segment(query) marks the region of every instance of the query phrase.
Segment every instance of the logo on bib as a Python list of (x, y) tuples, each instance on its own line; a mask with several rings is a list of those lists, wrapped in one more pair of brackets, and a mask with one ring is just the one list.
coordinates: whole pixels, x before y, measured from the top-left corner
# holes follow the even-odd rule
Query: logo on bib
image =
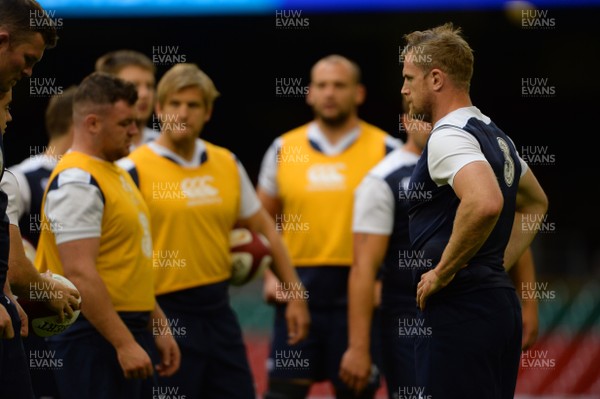
[(223, 201), (219, 195), (219, 190), (210, 184), (214, 179), (215, 177), (208, 175), (189, 178), (184, 178), (181, 182), (181, 190), (188, 199), (188, 204), (193, 204), (195, 205), (200, 204), (219, 203)]
[(337, 190), (344, 189), (346, 185), (346, 177), (342, 172), (347, 166), (343, 163), (337, 163), (333, 164), (315, 164), (308, 169), (307, 178), (309, 183), (308, 188), (310, 190)]

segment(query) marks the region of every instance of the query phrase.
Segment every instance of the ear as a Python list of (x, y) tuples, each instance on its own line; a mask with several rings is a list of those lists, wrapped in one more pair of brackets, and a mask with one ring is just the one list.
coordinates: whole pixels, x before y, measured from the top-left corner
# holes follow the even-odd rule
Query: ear
[(312, 85), (311, 83), (308, 87), (308, 89), (306, 97), (306, 102), (309, 106), (313, 106), (314, 102), (314, 100), (312, 94)]
[(214, 106), (209, 106), (211, 107), (207, 107), (207, 110), (205, 114), (204, 121), (205, 122), (206, 122), (210, 121), (213, 112)]
[(4, 49), (2, 50), (8, 49), (10, 42), (10, 36), (7, 30), (2, 28), (0, 28), (0, 49)]
[(440, 91), (444, 85), (445, 83), (446, 78), (446, 74), (442, 71), (439, 69), (435, 68), (430, 71), (431, 76), (430, 79), (433, 91)]
[(90, 132), (94, 135), (100, 130), (101, 126), (100, 118), (99, 118), (97, 114), (87, 114), (84, 119), (83, 121), (83, 125), (86, 130)]
[(356, 105), (360, 105), (364, 103), (366, 96), (366, 89), (364, 85), (360, 84), (358, 84), (356, 89), (355, 100)]

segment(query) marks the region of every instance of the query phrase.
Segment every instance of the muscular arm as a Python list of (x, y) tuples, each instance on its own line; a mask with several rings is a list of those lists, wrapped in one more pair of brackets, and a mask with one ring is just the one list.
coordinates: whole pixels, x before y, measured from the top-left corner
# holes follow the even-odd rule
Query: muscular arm
[[(0, 305), (0, 339), (10, 339), (14, 338), (14, 330), (11, 317), (6, 308), (2, 305)], [(3, 289), (3, 293), (12, 300), (14, 299), (11, 292), (8, 280), (6, 280)]]
[(437, 266), (432, 270), (423, 274), (417, 288), (417, 303), (420, 308), (424, 309), (427, 298), (448, 284), (460, 268), (464, 267), (485, 242), (495, 225), (503, 207), (503, 197), (495, 176), (489, 164), (482, 161), (474, 161), (461, 168), (455, 176), (453, 188), (460, 201), (454, 221), (452, 234)]
[(138, 344), (130, 331), (118, 315), (112, 304), (108, 290), (96, 269), (96, 264), (100, 243), (100, 238), (87, 238), (66, 242), (58, 245), (58, 250), (65, 276), (77, 286), (83, 299), (81, 309), (86, 318), (103, 337), (107, 339), (116, 350), (118, 358), (126, 378), (147, 378), (153, 374), (151, 361), (144, 349)]
[(354, 251), (353, 262), (349, 275), (348, 298), (349, 306), (348, 313), (349, 321), (348, 325), (349, 345), (342, 359), (340, 370), (340, 378), (352, 389), (359, 392), (367, 385), (370, 374), (371, 359), (370, 354), (371, 330), (374, 302), (375, 282), (377, 273), (383, 260), (388, 246), (389, 236), (376, 234), (354, 233), (353, 238)]
[[(26, 255), (21, 234), (18, 225), (18, 220), (23, 208), (23, 196), (20, 190), (21, 186), (17, 183), (20, 175), (24, 179), (20, 173), (15, 174), (6, 170), (0, 185), (8, 197), (8, 206), (6, 212), (10, 221), (9, 227), (10, 245), (8, 264), (8, 279), (12, 291), (18, 296), (30, 299), (32, 290), (42, 290), (49, 293), (43, 297), (54, 298), (43, 302), (47, 307), (56, 313), (62, 322), (66, 313), (68, 317), (72, 317), (74, 310), (78, 309), (79, 295), (76, 291), (53, 279), (48, 280), (45, 276), (41, 275)], [(28, 184), (25, 179), (24, 185), (28, 189)]]
[[(18, 296), (25, 297), (29, 297), (30, 289), (30, 283), (37, 285), (45, 280), (42, 276), (26, 257), (23, 246), (20, 231), (17, 225), (9, 225), (10, 243), (8, 278), (13, 292)], [(39, 286), (43, 286), (43, 284), (39, 284)]]
[[(161, 359), (161, 363), (155, 366), (156, 369), (159, 375), (163, 377), (168, 377), (174, 374), (180, 367), (181, 355), (179, 347), (176, 342), (171, 331), (169, 333), (162, 335), (155, 335), (155, 343)], [(156, 301), (155, 307), (151, 315), (152, 324), (156, 319), (158, 325), (165, 326), (169, 326), (169, 323), (163, 311)]]
[(522, 310), (523, 333), (522, 342), (522, 350), (527, 350), (534, 344), (537, 339), (539, 327), (538, 303), (534, 292), (531, 291), (531, 287), (535, 285), (536, 280), (535, 267), (532, 252), (529, 247), (519, 259), (514, 266), (510, 269), (509, 274), (515, 286), (518, 295), (521, 300)]
[(282, 206), (280, 199), (267, 194), (264, 190), (259, 187), (257, 190), (257, 194), (263, 206), (269, 215), (273, 218), (281, 212)]
[(261, 208), (258, 212), (246, 219), (240, 220), (240, 225), (263, 234), (269, 241), (274, 261), (273, 266), (275, 274), (280, 281), (287, 283), (293, 288), (294, 294), (288, 303), (286, 311), (286, 317), (288, 324), (289, 343), (294, 344), (304, 339), (308, 333), (309, 317), (307, 304), (304, 295), (304, 290), (289, 256), (288, 252), (278, 232), (276, 231), (274, 221), (266, 209)]
[[(267, 213), (275, 220), (277, 214), (281, 213), (282, 206), (281, 201), (276, 197), (271, 196), (267, 193), (259, 185), (257, 192), (258, 197)], [(277, 302), (276, 286), (279, 281), (275, 274), (269, 269), (264, 272), (263, 294), (267, 302)]]
[(548, 209), (548, 200), (542, 188), (530, 168), (521, 178), (518, 187), (515, 218), (509, 241), (504, 254), (504, 265), (508, 271), (517, 261), (523, 253), (530, 245), (538, 231), (541, 223)]
[(300, 281), (294, 267), (293, 266), (287, 250), (278, 232), (276, 231), (274, 221), (263, 207), (259, 211), (250, 217), (239, 221), (241, 226), (249, 228), (251, 230), (256, 231), (264, 235), (269, 242), (273, 257), (273, 271), (279, 280), (285, 282), (293, 283), (292, 286), (298, 286)]
[(56, 312), (61, 322), (66, 315), (72, 318), (74, 310), (79, 308), (78, 300), (79, 294), (74, 290), (57, 281), (53, 280), (48, 285), (48, 280), (41, 274), (37, 270), (27, 257), (24, 250), (20, 231), (18, 226), (12, 224), (9, 226), (10, 242), (9, 265), (8, 278), (13, 292), (18, 296), (26, 298), (30, 298), (31, 291), (37, 289), (51, 290), (55, 292), (54, 294), (45, 296), (52, 299), (44, 302), (50, 309)]

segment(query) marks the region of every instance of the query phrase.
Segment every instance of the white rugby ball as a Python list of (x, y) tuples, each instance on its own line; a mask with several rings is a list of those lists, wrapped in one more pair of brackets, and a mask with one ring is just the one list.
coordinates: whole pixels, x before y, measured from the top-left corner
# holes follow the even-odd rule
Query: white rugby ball
[[(72, 288), (77, 290), (76, 286), (68, 279), (62, 275), (53, 273), (50, 279), (46, 279), (41, 283), (39, 287), (31, 287), (29, 298), (19, 297), (18, 301), (28, 317), (29, 323), (29, 331), (41, 337), (47, 337), (62, 333), (64, 331), (74, 323), (80, 314), (80, 310), (75, 310), (73, 315), (70, 319), (65, 315), (64, 321), (61, 322), (55, 312), (51, 311), (44, 302), (57, 299), (57, 296), (63, 293), (53, 291), (53, 280), (60, 282)], [(79, 298), (79, 303), (81, 302), (81, 298)]]

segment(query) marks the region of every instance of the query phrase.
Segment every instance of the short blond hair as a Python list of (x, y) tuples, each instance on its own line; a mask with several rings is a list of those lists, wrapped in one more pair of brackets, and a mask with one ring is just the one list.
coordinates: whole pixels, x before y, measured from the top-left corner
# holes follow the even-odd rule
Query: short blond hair
[(446, 73), (457, 86), (462, 88), (468, 90), (473, 73), (474, 58), (472, 49), (463, 37), (461, 28), (455, 27), (451, 22), (425, 31), (415, 31), (404, 36), (407, 44), (403, 51), (403, 55), (424, 55), (424, 57), (415, 56), (410, 58), (414, 64), (427, 73), (436, 67)]
[(208, 75), (198, 68), (197, 64), (187, 63), (181, 63), (175, 65), (165, 73), (158, 83), (157, 90), (157, 95), (158, 103), (163, 106), (169, 94), (178, 92), (183, 89), (190, 87), (196, 87), (200, 89), (204, 97), (205, 104), (208, 109), (212, 109), (215, 100), (220, 95), (213, 82)]

